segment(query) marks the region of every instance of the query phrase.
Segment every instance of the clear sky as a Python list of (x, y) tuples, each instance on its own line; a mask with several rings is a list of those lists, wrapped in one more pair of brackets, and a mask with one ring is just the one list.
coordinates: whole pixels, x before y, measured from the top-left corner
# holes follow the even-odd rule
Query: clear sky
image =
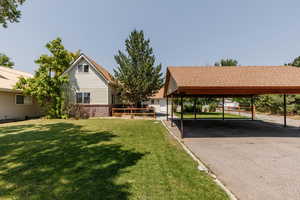
[(300, 0), (184, 0), (59, 0), (27, 0), (21, 10), (23, 14), (20, 23), (12, 24), (6, 29), (0, 27), (0, 51), (12, 58), (16, 65), (16, 69), (31, 72), (38, 68), (33, 61), (40, 55), (48, 52), (44, 46), (49, 41), (61, 36), (66, 49), (73, 51), (80, 49), (110, 71), (116, 66), (114, 56), (119, 49), (124, 50), (124, 41), (133, 29), (144, 30), (146, 37), (150, 38), (158, 62), (163, 63), (163, 71), (170, 65), (212, 65), (216, 61), (222, 58), (236, 58), (241, 65), (281, 65), (290, 61), (297, 56), (300, 56)]

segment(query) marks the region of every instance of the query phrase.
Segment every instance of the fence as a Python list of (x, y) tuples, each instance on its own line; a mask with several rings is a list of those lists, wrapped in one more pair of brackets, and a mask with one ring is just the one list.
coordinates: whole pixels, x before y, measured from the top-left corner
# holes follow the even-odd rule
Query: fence
[[(250, 107), (244, 106), (233, 107), (229, 106), (225, 106), (224, 108), (224, 112), (225, 111), (237, 112), (240, 116), (241, 112), (248, 113), (250, 112), (251, 114), (251, 109), (252, 109), (250, 105)], [(256, 113), (256, 109), (254, 105), (253, 107), (253, 113), (254, 117)], [(223, 108), (224, 107), (221, 106), (217, 107), (218, 109), (222, 110)]]
[(112, 116), (118, 117), (122, 117), (124, 115), (131, 116), (129, 117), (134, 118), (134, 116), (140, 116), (144, 117), (147, 116), (151, 116), (155, 119), (156, 118), (156, 114), (154, 108), (148, 107), (150, 108), (112, 108)]

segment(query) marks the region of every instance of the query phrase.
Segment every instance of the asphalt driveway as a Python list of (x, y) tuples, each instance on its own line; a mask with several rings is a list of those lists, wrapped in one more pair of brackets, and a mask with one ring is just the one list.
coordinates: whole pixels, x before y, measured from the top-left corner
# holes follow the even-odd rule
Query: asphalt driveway
[(290, 200), (300, 199), (300, 128), (284, 128), (275, 124), (259, 121), (245, 121), (233, 120), (227, 121), (203, 120), (197, 121), (185, 121), (184, 124), (185, 137), (184, 142), (218, 177), (239, 199), (246, 200), (283, 200), (281, 199)]

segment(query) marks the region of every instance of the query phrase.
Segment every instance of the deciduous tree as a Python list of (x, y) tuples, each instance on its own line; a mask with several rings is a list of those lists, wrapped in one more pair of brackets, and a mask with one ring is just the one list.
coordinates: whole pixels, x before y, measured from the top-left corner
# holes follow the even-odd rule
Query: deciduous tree
[(0, 53), (0, 66), (9, 67), (7, 68), (12, 68), (14, 66), (14, 62), (11, 61), (9, 57), (2, 53)]
[(5, 28), (7, 27), (7, 23), (10, 22), (10, 23), (19, 22), (19, 20), (21, 16), (21, 11), (17, 8), (25, 2), (25, 0), (0, 0), (0, 24)]
[(29, 95), (35, 97), (48, 118), (64, 118), (63, 106), (64, 104), (64, 96), (62, 86), (68, 82), (68, 78), (66, 76), (62, 76), (62, 73), (69, 67), (71, 62), (79, 56), (80, 52), (72, 53), (65, 49), (60, 38), (58, 38), (46, 44), (46, 48), (50, 51), (51, 55), (42, 55), (34, 62), (39, 65), (39, 68), (36, 72), (33, 78), (21, 78), (19, 82), (17, 83), (16, 88), (22, 90), (25, 95)]
[(214, 65), (217, 66), (236, 66), (238, 65), (238, 61), (234, 59), (221, 59), (220, 61), (215, 63)]
[(293, 66), (300, 67), (300, 56), (299, 56), (295, 58), (292, 62), (287, 64), (288, 65)]

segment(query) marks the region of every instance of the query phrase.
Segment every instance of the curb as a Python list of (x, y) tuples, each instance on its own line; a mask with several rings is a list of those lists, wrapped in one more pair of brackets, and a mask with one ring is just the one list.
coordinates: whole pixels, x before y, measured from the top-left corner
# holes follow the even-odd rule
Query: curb
[(205, 165), (190, 149), (174, 134), (168, 127), (164, 122), (163, 120), (160, 120), (161, 122), (168, 131), (170, 135), (172, 135), (175, 140), (179, 143), (186, 152), (187, 153), (192, 157), (192, 159), (198, 163), (198, 167), (199, 171), (201, 171), (205, 172), (210, 176), (213, 178), (214, 182), (224, 190), (231, 200), (238, 200), (238, 198), (227, 188), (226, 187), (217, 177), (213, 172), (208, 169)]

